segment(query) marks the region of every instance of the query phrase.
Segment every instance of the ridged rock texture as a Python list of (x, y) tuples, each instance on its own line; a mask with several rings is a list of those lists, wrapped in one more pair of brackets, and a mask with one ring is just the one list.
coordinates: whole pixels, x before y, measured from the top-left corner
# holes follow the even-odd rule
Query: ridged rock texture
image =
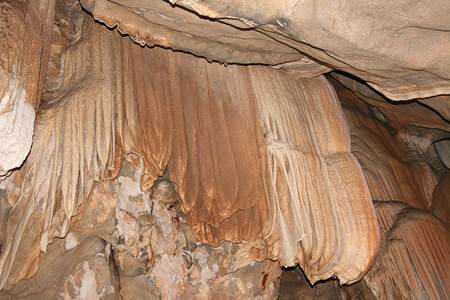
[(53, 25), (55, 4), (53, 0), (44, 0), (16, 1), (12, 0), (0, 2), (0, 24), (1, 28), (0, 39), (0, 182), (4, 176), (8, 175), (10, 170), (20, 167), (29, 153), (31, 147), (36, 110), (39, 104), (42, 91), (44, 78), (50, 53), (51, 33)]
[[(375, 261), (363, 279), (364, 290), (369, 290), (374, 299), (447, 299), (450, 295), (450, 244), (449, 215), (448, 171), (441, 161), (437, 161), (433, 139), (448, 138), (448, 131), (443, 131), (445, 122), (426, 107), (420, 108), (417, 103), (406, 104), (406, 108), (391, 107), (379, 96), (375, 98), (367, 97), (370, 93), (366, 86), (365, 93), (361, 93), (361, 84), (351, 83), (352, 91), (337, 82), (333, 81), (348, 121), (351, 133), (352, 151), (361, 163), (375, 206), (382, 236), (380, 249)], [(400, 109), (415, 111), (421, 110), (421, 116), (428, 114), (428, 118), (412, 118), (416, 114), (400, 117)], [(349, 290), (354, 290), (362, 288), (349, 286)]]
[(378, 255), (377, 259), (364, 279), (376, 297), (380, 299), (446, 299), (450, 294), (450, 287), (448, 283), (450, 276), (450, 258), (448, 254), (450, 250), (450, 232), (448, 226), (435, 217), (425, 211), (409, 208), (402, 203), (376, 202), (378, 216), (384, 237), (382, 249)]
[(1, 2), (0, 105), (0, 299), (268, 299), (297, 297), (327, 299), (450, 299), (450, 94), (450, 52), (448, 19), (450, 7), (446, 0), (430, 4), (406, 0), (379, 4), (366, 1), (220, 1), (25, 0)]
[[(28, 162), (24, 167), (24, 180), (28, 188), (23, 190), (9, 213), (8, 228), (3, 256), (2, 283), (6, 282), (17, 251), (29, 251), (36, 248), (28, 249), (19, 246), (28, 225), (40, 230), (40, 250), (45, 251), (52, 238), (66, 236), (70, 220), (92, 189), (93, 182), (107, 180), (116, 176), (125, 152), (143, 160), (142, 189), (147, 190), (166, 169), (181, 194), (181, 208), (199, 241), (217, 245), (225, 240), (234, 242), (259, 240), (268, 247), (263, 249), (268, 258), (279, 259), (282, 265), (291, 266), (299, 262), (312, 282), (337, 275), (343, 283), (359, 280), (371, 263), (378, 247), (378, 229), (368, 190), (358, 164), (351, 154), (348, 131), (335, 94), (324, 78), (299, 80), (292, 79), (281, 71), (252, 67), (222, 66), (189, 56), (156, 49), (142, 48), (86, 18), (83, 37), (63, 54), (65, 68), (61, 88), (65, 90), (63, 97), (41, 109), (37, 122), (35, 142)], [(18, 279), (31, 274), (22, 270)], [(355, 260), (354, 250), (358, 248), (358, 260)], [(310, 177), (302, 176), (302, 172), (310, 172)], [(322, 117), (311, 118), (312, 113)]]

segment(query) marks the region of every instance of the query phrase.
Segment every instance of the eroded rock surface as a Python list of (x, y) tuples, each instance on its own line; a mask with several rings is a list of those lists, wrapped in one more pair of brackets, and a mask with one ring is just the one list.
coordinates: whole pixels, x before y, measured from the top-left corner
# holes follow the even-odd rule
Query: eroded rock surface
[[(0, 234), (0, 299), (270, 299), (295, 297), (329, 299), (445, 299), (450, 297), (449, 169), (450, 161), (449, 95), (437, 95), (448, 92), (448, 27), (442, 20), (449, 5), (423, 7), (423, 3), (394, 1), (384, 5), (350, 1), (319, 2), (257, 1), (157, 1), (58, 0), (54, 1), (3, 1), (0, 5), (4, 27), (0, 60)], [(411, 10), (394, 18), (391, 14), (407, 7)], [(398, 104), (393, 101), (427, 96)], [(414, 47), (404, 47), (414, 39), (419, 40)], [(333, 69), (347, 72), (334, 72), (327, 76), (320, 75)]]
[[(124, 153), (133, 154), (143, 160), (142, 189), (147, 190), (166, 169), (176, 184), (181, 197), (180, 206), (194, 234), (200, 241), (214, 245), (224, 242), (258, 241), (264, 257), (279, 260), (282, 265), (293, 266), (299, 262), (312, 282), (336, 276), (344, 283), (359, 280), (374, 258), (378, 245), (378, 229), (368, 190), (358, 163), (351, 153), (348, 131), (334, 91), (324, 78), (298, 80), (281, 71), (259, 67), (221, 66), (185, 54), (173, 53), (159, 49), (142, 48), (86, 18), (82, 37), (62, 54), (64, 68), (60, 94), (41, 110), (36, 126), (36, 141), (24, 170), (28, 188), (20, 193), (17, 203), (8, 214), (8, 230), (4, 245), (2, 279), (6, 282), (16, 255), (30, 250), (18, 250), (27, 226), (33, 226), (41, 250), (46, 251), (47, 244), (57, 237), (64, 237), (68, 231), (71, 217), (76, 214), (97, 181), (109, 180), (117, 176)], [(23, 270), (33, 270), (37, 265), (37, 258), (24, 265)], [(23, 271), (11, 284), (32, 273)], [(304, 170), (314, 175), (303, 178), (300, 170)], [(30, 248), (38, 254), (37, 242)], [(358, 246), (358, 260), (353, 254)], [(343, 219), (339, 222), (334, 215)]]
[[(138, 43), (151, 45), (155, 44), (191, 52), (195, 54), (226, 62), (257, 63), (276, 64), (297, 61), (288, 67), (298, 70), (301, 75), (313, 76), (328, 71), (329, 67), (350, 73), (364, 80), (391, 99), (398, 100), (429, 97), (450, 92), (450, 49), (448, 16), (450, 12), (450, 4), (445, 0), (429, 3), (413, 1), (394, 1), (374, 3), (369, 1), (335, 0), (317, 2), (313, 0), (303, 1), (292, 0), (276, 1), (263, 0), (255, 1), (228, 1), (218, 0), (195, 1), (191, 0), (161, 1), (138, 0), (132, 1), (82, 0), (82, 5), (98, 19), (112, 27), (117, 25), (120, 31), (128, 34)], [(249, 55), (249, 50), (259, 49), (274, 49), (270, 57), (258, 54)], [(242, 50), (242, 46), (248, 42), (236, 42), (241, 36), (253, 42)], [(268, 45), (267, 36), (272, 40)], [(280, 44), (275, 47), (274, 40)], [(314, 62), (304, 57), (313, 58)], [(195, 39), (200, 42), (191, 43)]]
[(391, 203), (379, 202), (376, 206), (379, 219), (384, 237), (381, 250), (374, 264), (364, 279), (374, 294), (379, 299), (388, 299), (392, 298), (401, 299), (421, 298), (428, 299), (444, 299), (450, 297), (450, 289), (448, 282), (450, 275), (450, 258), (448, 254), (450, 250), (450, 232), (447, 225), (425, 211), (409, 208), (399, 203)]
[(29, 153), (31, 147), (36, 113), (39, 104), (50, 51), (51, 39), (51, 32), (53, 25), (55, 11), (54, 6), (54, 0), (11, 1), (0, 2), (0, 25), (1, 29), (0, 38), (0, 181), (10, 170), (20, 167)]

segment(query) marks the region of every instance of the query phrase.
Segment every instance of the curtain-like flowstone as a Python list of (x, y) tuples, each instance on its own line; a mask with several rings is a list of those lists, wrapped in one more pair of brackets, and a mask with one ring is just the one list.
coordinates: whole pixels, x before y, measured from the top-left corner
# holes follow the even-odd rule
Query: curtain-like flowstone
[[(413, 146), (401, 141), (401, 137), (404, 133), (386, 123), (381, 122), (373, 117), (376, 113), (381, 120), (386, 119), (397, 122), (401, 117), (389, 116), (384, 116), (382, 112), (373, 107), (366, 104), (353, 93), (337, 84), (336, 90), (344, 110), (351, 134), (352, 152), (358, 160), (363, 170), (373, 200), (383, 200), (387, 201), (394, 200), (401, 201), (413, 207), (424, 209), (431, 207), (433, 191), (437, 183), (437, 178), (430, 165), (421, 158), (417, 150), (411, 150)], [(433, 123), (439, 123), (430, 115), (420, 114), (418, 110), (406, 111), (406, 108), (399, 108), (394, 106), (393, 108), (386, 107), (385, 111), (396, 109), (403, 114), (409, 115), (410, 119), (420, 120), (419, 115), (429, 122), (428, 128), (433, 127)], [(427, 128), (425, 124), (419, 122), (416, 126)], [(404, 125), (403, 131), (407, 132), (408, 128)], [(408, 125), (411, 121), (404, 121)]]
[(272, 227), (267, 237), (272, 254), (276, 256), (283, 265), (292, 266), (298, 261), (311, 282), (337, 275), (342, 283), (356, 281), (369, 266), (378, 247), (378, 231), (370, 196), (359, 164), (350, 152), (350, 142), (348, 129), (336, 96), (330, 84), (323, 78), (304, 80), (295, 80), (282, 73), (263, 68), (253, 68), (251, 72), (251, 81), (257, 99), (260, 119), (264, 133), (267, 150), (268, 173), (265, 178), (269, 189), (272, 213)]
[[(210, 63), (192, 56), (160, 49), (143, 48), (89, 20), (84, 25), (83, 37), (63, 54), (64, 69), (60, 96), (40, 111), (32, 152), (23, 170), (26, 175), (21, 196), (15, 200), (7, 221), (7, 238), (1, 260), (8, 262), (2, 265), (0, 281), (3, 286), (13, 269), (11, 284), (33, 273), (38, 260), (38, 247), (45, 251), (48, 241), (67, 232), (70, 218), (79, 211), (80, 204), (87, 199), (95, 181), (105, 181), (116, 176), (125, 153), (144, 161), (142, 188), (147, 190), (166, 170), (181, 195), (181, 207), (198, 240), (214, 245), (226, 241), (257, 241), (259, 246), (248, 260), (268, 258), (279, 260), (282, 265), (290, 266), (299, 263), (312, 282), (336, 275), (342, 283), (353, 282), (362, 277), (372, 262), (378, 246), (378, 227), (368, 190), (358, 163), (350, 153), (349, 138), (345, 121), (334, 92), (324, 78), (296, 80), (281, 71), (263, 67), (225, 66)], [(26, 240), (27, 247), (19, 247), (23, 234), (31, 234), (26, 228), (33, 228), (32, 238)], [(21, 257), (33, 250), (34, 256), (28, 260), (14, 261), (15, 256)]]
[(395, 201), (380, 201), (375, 203), (376, 211), (383, 236), (381, 249), (372, 267), (363, 279), (376, 297), (380, 299), (448, 299), (450, 295), (450, 255), (450, 233), (448, 225), (426, 211), (409, 207), (403, 203)]
[(0, 3), (0, 135), (0, 181), (9, 174), (11, 170), (20, 167), (29, 153), (32, 142), (35, 118), (43, 85), (44, 78), (50, 51), (52, 29), (54, 18), (55, 0), (29, 0), (25, 1), (7, 0)]
[[(112, 46), (111, 36), (93, 32), (94, 27), (86, 26), (83, 39), (64, 52), (65, 67), (61, 87), (62, 96), (58, 103), (46, 108), (42, 107), (36, 121), (35, 135), (31, 152), (23, 168), (4, 181), (11, 206), (4, 231), (3, 250), (0, 256), (0, 288), (7, 284), (11, 285), (23, 278), (31, 276), (36, 270), (39, 259), (39, 249), (45, 252), (48, 244), (54, 237), (64, 237), (69, 228), (70, 218), (78, 212), (78, 208), (90, 192), (93, 182), (115, 177), (119, 170), (115, 159), (120, 159), (120, 148), (115, 145), (114, 100), (116, 92), (114, 88), (115, 78), (114, 57), (108, 46)], [(14, 273), (8, 276), (12, 269)]]

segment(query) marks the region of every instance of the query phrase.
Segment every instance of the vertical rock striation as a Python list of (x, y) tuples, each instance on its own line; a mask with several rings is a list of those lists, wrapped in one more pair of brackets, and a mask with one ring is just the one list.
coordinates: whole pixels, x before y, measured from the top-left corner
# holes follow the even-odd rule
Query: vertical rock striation
[(381, 250), (374, 264), (364, 278), (374, 295), (379, 299), (412, 299), (447, 299), (450, 295), (450, 288), (448, 284), (450, 277), (450, 258), (448, 254), (450, 250), (450, 232), (447, 225), (426, 211), (409, 208), (402, 204), (397, 203), (379, 202), (376, 206), (377, 212), (384, 237)]
[(0, 26), (3, 30), (0, 34), (0, 181), (8, 174), (10, 170), (20, 167), (29, 153), (31, 147), (36, 113), (39, 104), (42, 91), (44, 78), (49, 57), (54, 16), (54, 0), (41, 0), (33, 1), (1, 1), (0, 6)]
[(61, 54), (63, 70), (59, 90), (54, 92), (38, 114), (34, 146), (22, 171), (8, 181), (23, 185), (6, 217), (7, 227), (3, 252), (0, 257), (0, 284), (9, 287), (21, 279), (31, 276), (38, 266), (39, 250), (46, 251), (48, 243), (67, 234), (71, 218), (79, 213), (84, 201), (98, 201), (91, 194), (97, 183), (112, 180), (118, 176), (125, 153), (135, 166), (142, 160), (141, 188), (147, 192), (158, 178), (167, 173), (175, 184), (180, 195), (179, 210), (184, 215), (196, 239), (214, 246), (224, 243), (252, 243), (249, 260), (277, 259), (282, 265), (291, 266), (299, 263), (311, 282), (335, 276), (344, 284), (359, 280), (371, 265), (378, 248), (378, 228), (368, 189), (359, 165), (351, 153), (348, 130), (334, 91), (324, 78), (296, 80), (279, 70), (241, 66), (221, 66), (184, 54), (158, 49), (142, 48), (86, 18), (81, 36)]

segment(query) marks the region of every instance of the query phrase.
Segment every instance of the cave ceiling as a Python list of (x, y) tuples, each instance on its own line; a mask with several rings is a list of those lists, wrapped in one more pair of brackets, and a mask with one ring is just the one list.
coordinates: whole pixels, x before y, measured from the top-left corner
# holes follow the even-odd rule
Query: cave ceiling
[(384, 2), (341, 0), (337, 1), (290, 0), (278, 1), (262, 0), (258, 1), (232, 0), (221, 1), (213, 0), (200, 1), (186, 0), (173, 1), (139, 0), (128, 1), (114, 0), (81, 0), (82, 6), (93, 15), (95, 19), (130, 36), (133, 40), (142, 45), (158, 45), (188, 52), (213, 60), (229, 63), (256, 63), (286, 67), (301, 76), (313, 76), (333, 70), (341, 70), (358, 77), (392, 100), (406, 100), (416, 98), (424, 98), (450, 92), (450, 63), (448, 59), (450, 54), (449, 25), (450, 5), (447, 0), (433, 1), (433, 5), (422, 1), (392, 1)]

